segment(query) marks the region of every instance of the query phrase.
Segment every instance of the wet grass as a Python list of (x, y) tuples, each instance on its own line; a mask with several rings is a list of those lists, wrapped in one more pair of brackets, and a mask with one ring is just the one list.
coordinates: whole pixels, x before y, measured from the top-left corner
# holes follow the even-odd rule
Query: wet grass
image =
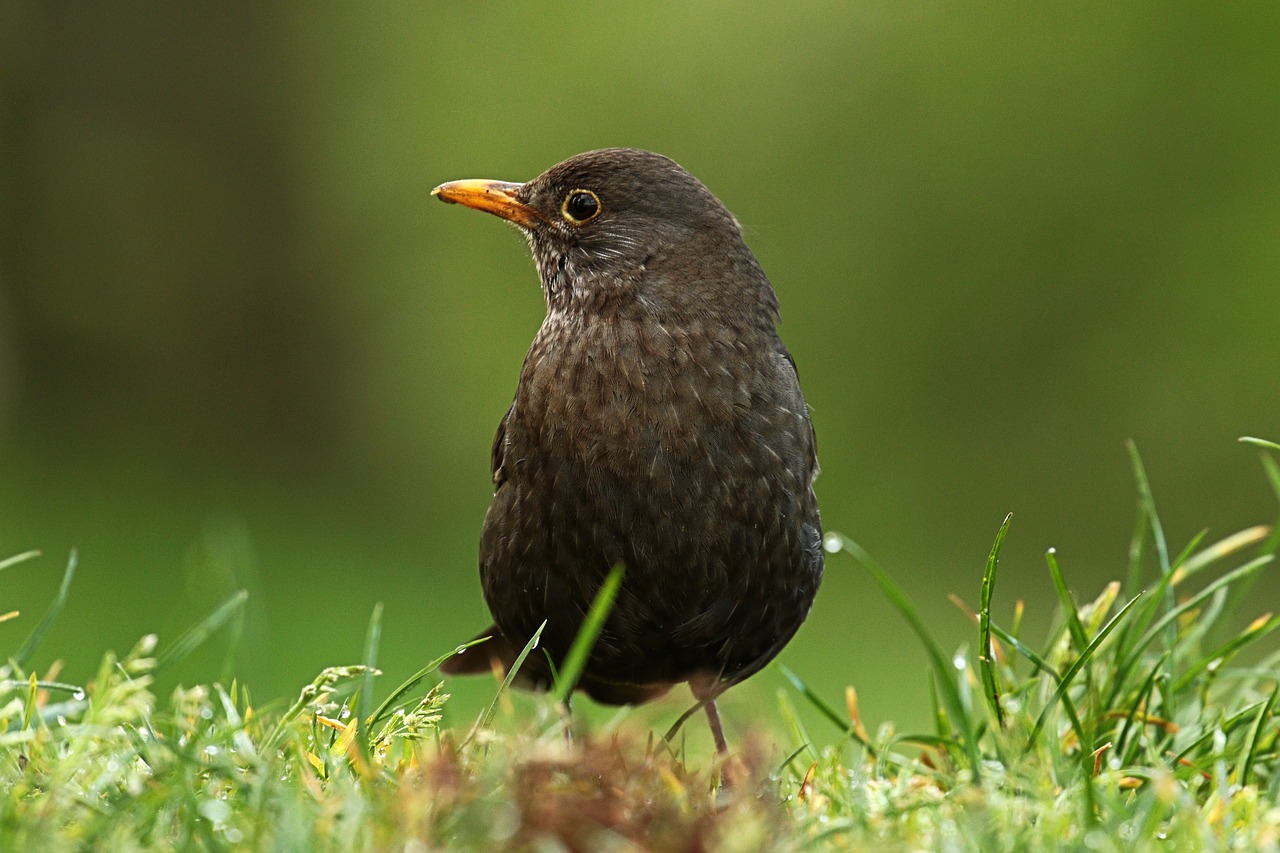
[[(1279, 616), (1254, 610), (1253, 583), (1274, 561), (1279, 539), (1273, 527), (1256, 526), (1211, 543), (1202, 535), (1176, 548), (1167, 543), (1139, 457), (1132, 451), (1140, 507), (1126, 577), (1078, 602), (1052, 551), (1045, 564), (1060, 606), (1047, 638), (1029, 638), (1019, 603), (1004, 622), (996, 605), (1001, 551), (1010, 519), (997, 532), (972, 604), (957, 600), (974, 621), (973, 652), (944, 648), (911, 602), (870, 555), (837, 533), (827, 538), (832, 564), (867, 571), (928, 651), (932, 728), (899, 734), (889, 723), (870, 734), (859, 719), (856, 692), (822, 697), (795, 672), (775, 718), (757, 721), (792, 744), (788, 755), (772, 754), (762, 738), (742, 737), (727, 768), (705, 755), (690, 756), (630, 720), (565, 737), (568, 720), (556, 699), (579, 674), (581, 660), (565, 666), (559, 691), (512, 714), (503, 684), (478, 720), (448, 729), (440, 721), (448, 699), (431, 663), (381, 698), (376, 676), (381, 615), (372, 615), (360, 665), (328, 668), (290, 700), (258, 705), (234, 679), (155, 696), (154, 678), (213, 636), (236, 635), (246, 598), (237, 593), (166, 647), (146, 636), (126, 656), (107, 655), (90, 684), (70, 684), (26, 666), (58, 617), (76, 568), (70, 560), (59, 595), (0, 672), (0, 848), (19, 850), (811, 850), (1280, 850), (1280, 732), (1276, 720)], [(1265, 474), (1280, 500), (1279, 445), (1250, 438), (1260, 450)], [(801, 703), (815, 708), (831, 727), (812, 736), (794, 710)], [(4, 570), (34, 556), (27, 553), (0, 563)]]

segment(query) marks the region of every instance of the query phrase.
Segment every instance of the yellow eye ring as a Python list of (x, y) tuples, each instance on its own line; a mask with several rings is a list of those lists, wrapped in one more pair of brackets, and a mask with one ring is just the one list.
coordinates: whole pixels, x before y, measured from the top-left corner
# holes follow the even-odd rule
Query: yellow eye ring
[(581, 189), (574, 189), (567, 194), (562, 204), (561, 212), (563, 217), (569, 222), (576, 225), (581, 225), (595, 218), (602, 211), (602, 206), (598, 197), (593, 191)]

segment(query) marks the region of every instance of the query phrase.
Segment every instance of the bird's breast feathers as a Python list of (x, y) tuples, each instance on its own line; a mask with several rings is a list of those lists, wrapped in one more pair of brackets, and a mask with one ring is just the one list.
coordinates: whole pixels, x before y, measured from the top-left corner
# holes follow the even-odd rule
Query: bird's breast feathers
[[(552, 316), (547, 318), (526, 359), (508, 433), (510, 439), (536, 446), (568, 463), (592, 466), (624, 466), (630, 471), (651, 471), (655, 480), (665, 484), (679, 481), (679, 467), (726, 464), (750, 445), (767, 449), (762, 457), (784, 468), (804, 468), (809, 454), (810, 430), (794, 370), (772, 331), (695, 322), (676, 326), (621, 320)], [(747, 357), (763, 345), (775, 351), (772, 358)]]

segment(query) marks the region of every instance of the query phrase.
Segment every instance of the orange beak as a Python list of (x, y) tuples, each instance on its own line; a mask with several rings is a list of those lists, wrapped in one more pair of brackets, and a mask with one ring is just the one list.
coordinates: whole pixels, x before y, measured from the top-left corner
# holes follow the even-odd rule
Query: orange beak
[(517, 200), (514, 193), (523, 185), (514, 183), (477, 179), (472, 179), (445, 183), (435, 188), (431, 194), (447, 203), (455, 203), (493, 214), (521, 226), (532, 227), (541, 220), (535, 209)]

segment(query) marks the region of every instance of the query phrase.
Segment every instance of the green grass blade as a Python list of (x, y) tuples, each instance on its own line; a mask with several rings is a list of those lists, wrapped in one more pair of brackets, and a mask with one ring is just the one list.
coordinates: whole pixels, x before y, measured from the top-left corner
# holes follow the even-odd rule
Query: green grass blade
[[(807, 752), (813, 753), (810, 744), (805, 743), (798, 747), (779, 764), (774, 772), (774, 775), (780, 776), (791, 767), (796, 758)], [(804, 774), (796, 774), (802, 779)]]
[(1173, 582), (1177, 585), (1187, 578), (1187, 562), (1208, 534), (1208, 528), (1202, 528), (1192, 539), (1175, 559), (1172, 568), (1175, 572), (1183, 568), (1183, 573)]
[(1179, 567), (1180, 571), (1177, 580), (1180, 583), (1207, 567), (1266, 539), (1271, 532), (1271, 528), (1265, 525), (1257, 525), (1237, 532), (1213, 543), (1187, 558)]
[(1005, 727), (1005, 717), (1000, 698), (1000, 689), (996, 670), (995, 651), (992, 639), (990, 613), (999, 555), (1013, 516), (1010, 512), (1005, 518), (998, 532), (985, 567), (980, 594), (979, 623), (980, 645), (979, 662), (986, 698), (995, 716), (998, 728), (1003, 731)]
[[(1154, 587), (1148, 590), (1148, 600), (1135, 614), (1117, 636), (1117, 648), (1124, 654), (1128, 652), (1135, 636), (1141, 635), (1158, 613), (1162, 604), (1170, 594), (1175, 594), (1175, 588), (1196, 573), (1238, 549), (1254, 535), (1253, 529), (1238, 533), (1200, 551), (1195, 552), (1207, 534), (1207, 529), (1198, 532), (1172, 563), (1170, 572), (1161, 574)], [(1141, 589), (1140, 566), (1136, 575), (1131, 574), (1129, 587), (1134, 590)], [(1146, 519), (1145, 510), (1140, 513), (1140, 519)]]
[(539, 626), (516, 658), (487, 708), (476, 722), (463, 742), (464, 747), (472, 741), (480, 730), (488, 727), (496, 713), (501, 698), (510, 687), (524, 662), (532, 650), (537, 647), (541, 635), (547, 624), (545, 619)]
[[(1240, 549), (1258, 544), (1262, 546), (1255, 551), (1259, 554), (1275, 554), (1280, 548), (1280, 542), (1271, 526), (1260, 525), (1240, 532), (1224, 541), (1237, 543)], [(1249, 580), (1232, 588), (1227, 599), (1225, 613), (1231, 617), (1236, 617), (1243, 610), (1252, 610), (1254, 606), (1255, 594), (1254, 588), (1259, 580), (1256, 576)], [(1229, 632), (1232, 626), (1224, 619), (1222, 624), (1218, 626), (1215, 635), (1219, 640), (1224, 639), (1224, 632)]]
[(953, 730), (948, 720), (946, 712), (942, 706), (936, 683), (936, 678), (932, 670), (926, 672), (931, 711), (937, 737), (946, 738), (950, 736)]
[(1172, 582), (1175, 586), (1180, 583), (1193, 572), (1196, 568), (1188, 568), (1188, 564), (1191, 560), (1197, 549), (1208, 534), (1208, 528), (1203, 528), (1187, 543), (1183, 550), (1172, 563), (1172, 570), (1178, 575)]
[(1008, 644), (1032, 663), (1038, 669), (1048, 674), (1057, 682), (1061, 681), (1062, 677), (1055, 668), (1045, 659), (1009, 632), (994, 623), (992, 629), (996, 636)]
[(905, 743), (948, 750), (959, 748), (959, 744), (953, 739), (930, 734), (918, 733), (905, 733), (894, 737), (892, 741), (894, 745)]
[(466, 649), (486, 641), (491, 638), (487, 636), (477, 638), (467, 643), (461, 645), (447, 653), (435, 659), (408, 678), (389, 694), (370, 716), (367, 725), (371, 729), (388, 716), (395, 704), (409, 691), (439, 667), (443, 662)]
[(1147, 475), (1135, 442), (1128, 440), (1126, 444), (1131, 460), (1134, 475), (1138, 486), (1141, 505), (1147, 517), (1153, 539), (1156, 546), (1159, 565), (1162, 575), (1167, 574), (1171, 571), (1167, 543), (1159, 517), (1155, 507), (1154, 498)]
[(235, 679), (236, 666), (242, 641), (244, 636), (245, 623), (248, 617), (248, 606), (236, 610), (227, 629), (226, 649), (221, 668), (221, 680), (225, 683), (232, 683)]
[(1084, 802), (1081, 806), (1086, 826), (1093, 827), (1099, 823), (1096, 788), (1092, 768), (1093, 758), (1090, 750), (1081, 748), (1081, 760), (1083, 765), (1082, 780), (1084, 795)]
[[(1203, 763), (1219, 763), (1220, 756), (1213, 751), (1213, 742), (1218, 733), (1227, 738), (1238, 729), (1246, 725), (1256, 725), (1259, 713), (1269, 700), (1262, 700), (1245, 706), (1233, 714), (1227, 715), (1216, 724), (1204, 726), (1204, 733), (1196, 738), (1170, 759), (1169, 766), (1175, 768), (1184, 763), (1191, 765), (1199, 771), (1204, 771)], [(1208, 746), (1209, 751), (1199, 755)]]
[[(997, 625), (993, 625), (993, 631), (1003, 640), (1008, 643), (1031, 662), (1036, 668), (1053, 678), (1056, 684), (1062, 684), (1063, 678), (1051, 664), (1012, 635)], [(1079, 741), (1083, 746), (1087, 741), (1087, 734), (1080, 719), (1076, 708), (1068, 695), (1064, 694), (1062, 698), (1063, 706), (1069, 721)]]
[[(1169, 559), (1167, 541), (1156, 509), (1153, 495), (1147, 475), (1135, 442), (1128, 440), (1127, 446), (1131, 459), (1134, 474), (1139, 490), (1141, 506), (1148, 517), (1150, 530), (1155, 544), (1158, 562), (1162, 578), (1168, 578), (1173, 570)], [(1166, 613), (1176, 607), (1176, 599), (1172, 585), (1166, 583), (1162, 600)], [(1167, 627), (1166, 644), (1171, 649), (1176, 642), (1176, 625), (1169, 623)]]
[[(21, 668), (37, 649), (65, 606), (74, 577), (78, 560), (77, 550), (72, 549), (56, 596), (39, 622), (28, 636), (12, 659)], [(10, 562), (15, 559), (10, 557)]]
[(372, 729), (367, 722), (372, 715), (374, 682), (381, 635), (381, 621), (383, 610), (383, 602), (377, 602), (374, 607), (367, 628), (362, 658), (362, 663), (365, 669), (357, 702), (357, 726), (366, 728), (362, 731), (358, 731), (356, 740), (367, 755), (370, 744), (368, 734)]
[(27, 689), (23, 706), (23, 716), (21, 730), (26, 731), (30, 729), (32, 720), (35, 715), (37, 707), (38, 680), (36, 674), (32, 672), (27, 683)]
[(567, 702), (586, 666), (591, 651), (603, 627), (616, 598), (623, 576), (623, 567), (620, 563), (614, 566), (601, 585), (565, 658), (555, 683), (554, 696), (559, 702)]
[[(1151, 588), (1138, 590), (1147, 599), (1138, 608), (1131, 619), (1117, 632), (1115, 660), (1121, 662), (1136, 659), (1135, 648), (1145, 631), (1160, 614), (1164, 592), (1172, 581), (1173, 575), (1164, 575)], [(1120, 677), (1128, 674), (1122, 665), (1111, 673), (1111, 689), (1105, 704), (1112, 705), (1124, 685), (1124, 678)]]
[[(1154, 688), (1156, 679), (1163, 671), (1172, 652), (1165, 652), (1151, 668), (1139, 688), (1134, 695), (1115, 741), (1116, 747), (1116, 754), (1120, 756), (1122, 764), (1132, 764), (1133, 756), (1128, 755), (1129, 733), (1137, 717), (1140, 707), (1147, 702)], [(1132, 742), (1136, 748), (1140, 740), (1136, 736)]]
[(1280, 463), (1273, 457), (1269, 454), (1264, 453), (1260, 455), (1262, 464), (1269, 483), (1278, 500), (1280, 498)]
[[(1168, 762), (1169, 767), (1175, 769), (1185, 764), (1200, 770), (1194, 757), (1198, 755), (1202, 749), (1211, 744), (1217, 732), (1223, 726), (1206, 725), (1204, 733), (1191, 741), (1178, 753), (1170, 758)], [(1255, 710), (1262, 705), (1259, 703), (1251, 707), (1251, 710)]]
[[(1224, 715), (1216, 724), (1204, 726), (1204, 733), (1195, 739), (1172, 759), (1171, 766), (1175, 767), (1185, 763), (1203, 772), (1208, 764), (1224, 770), (1225, 760), (1231, 752), (1219, 752), (1219, 746), (1227, 745), (1229, 751), (1229, 738), (1239, 729), (1252, 729), (1257, 723), (1259, 712), (1263, 710), (1269, 700), (1261, 700), (1247, 705), (1232, 714)], [(1220, 738), (1228, 742), (1224, 744), (1217, 743)]]
[[(1129, 673), (1144, 651), (1163, 631), (1174, 630), (1174, 643), (1166, 646), (1167, 651), (1177, 647), (1176, 620), (1181, 614), (1198, 606), (1220, 588), (1229, 587), (1238, 581), (1246, 579), (1274, 559), (1273, 554), (1265, 554), (1208, 583), (1200, 592), (1164, 614), (1142, 634), (1139, 639), (1116, 655), (1116, 666), (1112, 669), (1113, 677), (1111, 689), (1105, 703), (1108, 707), (1114, 704), (1124, 686)], [(1162, 578), (1156, 590), (1163, 589), (1172, 591), (1168, 583), (1172, 576), (1168, 575)], [(1144, 619), (1149, 611), (1143, 611), (1139, 617)]]
[[(1147, 514), (1139, 501), (1129, 545), (1129, 554), (1124, 591), (1125, 598), (1131, 598), (1146, 590), (1144, 578), (1145, 548), (1148, 526)], [(1120, 628), (1116, 636), (1116, 648), (1122, 652), (1128, 648), (1149, 618), (1143, 615), (1143, 610), (1154, 610), (1158, 608), (1159, 598), (1151, 597), (1136, 616)]]
[[(1052, 697), (1041, 712), (1029, 737), (1026, 747), (1028, 751), (1033, 747), (1047, 719), (1049, 713), (1059, 700), (1063, 699), (1075, 677), (1089, 662), (1102, 643), (1131, 610), (1141, 596), (1135, 596), (1117, 612), (1115, 616), (1104, 626), (1063, 675)], [(1081, 748), (1085, 748), (1085, 743), (1082, 739)]]
[(806, 698), (817, 711), (843, 733), (849, 728), (848, 722), (827, 702), (803, 682), (791, 669), (781, 664), (775, 664), (776, 667), (798, 692)]
[(1206, 638), (1212, 629), (1221, 621), (1225, 621), (1223, 614), (1230, 589), (1220, 588), (1210, 598), (1199, 611), (1193, 614), (1194, 618), (1180, 627), (1178, 649), (1189, 650), (1203, 648), (1208, 642)]
[[(1172, 628), (1176, 631), (1176, 621), (1183, 613), (1196, 608), (1220, 589), (1229, 587), (1233, 584), (1252, 575), (1274, 560), (1273, 555), (1262, 555), (1212, 581), (1196, 594), (1166, 613), (1149, 628), (1130, 653), (1132, 658), (1140, 655), (1151, 642), (1164, 630)], [(1172, 649), (1177, 645), (1175, 632), (1175, 642), (1167, 648)]]
[(975, 783), (982, 778), (981, 758), (974, 733), (973, 720), (961, 696), (955, 668), (944, 654), (939, 644), (929, 631), (927, 625), (906, 596), (867, 552), (851, 540), (833, 533), (839, 537), (841, 547), (862, 564), (892, 604), (906, 620), (923, 644), (935, 674), (942, 701), (954, 725), (959, 727), (970, 764), (970, 769)]
[(1255, 437), (1243, 436), (1238, 439), (1239, 442), (1270, 450), (1280, 451), (1280, 444), (1268, 440)]
[(31, 550), (0, 560), (0, 572), (10, 567), (35, 558), (41, 556), (42, 552), (38, 550)]
[(1263, 705), (1259, 710), (1252, 726), (1238, 766), (1237, 777), (1238, 784), (1242, 786), (1248, 785), (1258, 751), (1264, 728), (1268, 722), (1278, 694), (1280, 690), (1280, 682), (1274, 688)]
[[(820, 760), (820, 754), (812, 745), (812, 741), (789, 695), (780, 688), (777, 692), (778, 709), (783, 725), (792, 741), (803, 745), (800, 750), (808, 752), (814, 761)], [(673, 727), (664, 739), (666, 743), (673, 746), (672, 741), (677, 727)], [(804, 772), (797, 774), (803, 779)], [(694, 709), (700, 707), (695, 704)]]
[(851, 738), (867, 749), (870, 756), (875, 758), (875, 749), (866, 739), (860, 735), (855, 725), (848, 719), (843, 717), (827, 702), (814, 691), (789, 668), (781, 664), (774, 665), (791, 684), (820, 714), (831, 722), (845, 735)]
[[(73, 684), (65, 682), (38, 679), (34, 685), (41, 690), (55, 690), (75, 695), (85, 693), (82, 685)], [(27, 687), (30, 683), (29, 678), (19, 679), (0, 679), (0, 690), (10, 690), (20, 686)]]
[[(1127, 597), (1132, 597), (1143, 589), (1143, 567), (1145, 560), (1145, 545), (1148, 528), (1148, 519), (1145, 510), (1139, 500), (1138, 510), (1135, 514), (1134, 527), (1130, 538), (1126, 576), (1125, 592)], [(1123, 632), (1118, 639), (1123, 638)]]
[(247, 602), (248, 594), (247, 590), (239, 590), (199, 621), (186, 630), (171, 646), (158, 656), (155, 669), (159, 671), (183, 659), (241, 611)]
[(1066, 584), (1057, 561), (1055, 549), (1049, 549), (1045, 555), (1053, 582), (1059, 598), (1068, 630), (1077, 650), (1085, 648), (1088, 644), (1088, 639), (1084, 628), (1079, 619), (1079, 609)]

